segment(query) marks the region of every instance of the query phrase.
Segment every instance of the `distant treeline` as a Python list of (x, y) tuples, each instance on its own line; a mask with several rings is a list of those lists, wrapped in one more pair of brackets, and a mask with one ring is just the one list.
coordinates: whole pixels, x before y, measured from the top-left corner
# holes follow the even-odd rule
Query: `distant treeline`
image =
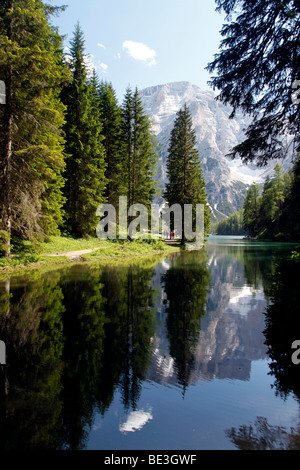
[(218, 235), (245, 235), (246, 232), (243, 225), (243, 210), (241, 209), (226, 219), (222, 220), (216, 224), (215, 229), (215, 233)]
[(300, 241), (300, 193), (299, 189), (300, 171), (300, 162), (298, 158), (295, 163), (291, 171), (284, 173), (282, 167), (278, 164), (276, 165), (272, 176), (267, 177), (262, 188), (256, 183), (251, 185), (246, 195), (242, 209), (227, 219), (218, 223), (215, 228), (215, 233), (219, 235), (241, 235), (245, 234), (251, 237), (262, 239), (289, 241)]

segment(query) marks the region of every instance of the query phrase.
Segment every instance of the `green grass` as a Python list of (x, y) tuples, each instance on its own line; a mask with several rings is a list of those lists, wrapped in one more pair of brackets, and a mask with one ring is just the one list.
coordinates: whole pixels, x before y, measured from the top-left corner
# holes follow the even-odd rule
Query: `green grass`
[(93, 249), (103, 245), (107, 242), (97, 238), (77, 239), (70, 237), (55, 236), (57, 237), (51, 237), (49, 241), (44, 243), (40, 244), (40, 252), (43, 254), (52, 254), (59, 253), (89, 249)]
[(107, 253), (116, 254), (120, 252), (126, 252), (130, 251), (136, 253), (146, 253), (159, 250), (159, 251), (164, 250), (166, 246), (162, 240), (145, 240), (139, 239), (132, 242), (125, 240), (99, 240), (98, 238), (76, 239), (69, 237), (51, 237), (50, 241), (40, 245), (40, 254), (57, 254), (67, 252), (99, 248)]
[(126, 240), (122, 241), (112, 240), (100, 240), (95, 238), (85, 239), (74, 239), (70, 237), (53, 237), (46, 243), (40, 244), (38, 248), (34, 248), (26, 244), (26, 250), (22, 249), (10, 258), (0, 258), (0, 275), (21, 274), (32, 269), (40, 269), (57, 265), (64, 265), (79, 261), (69, 260), (66, 256), (57, 256), (53, 257), (48, 255), (65, 253), (66, 252), (100, 248), (98, 251), (83, 255), (80, 257), (83, 262), (95, 262), (99, 263), (103, 262), (112, 261), (122, 262), (126, 259), (137, 258), (146, 255), (170, 253), (179, 250), (179, 248), (167, 246), (162, 240), (143, 240), (139, 239), (131, 242)]
[(168, 246), (162, 241), (158, 240), (150, 240), (148, 241), (139, 239), (131, 242), (127, 241), (105, 242), (107, 244), (101, 248), (101, 249), (89, 254), (82, 255), (82, 258), (86, 260), (97, 259), (101, 260), (113, 257), (126, 257), (134, 255), (148, 254), (167, 251), (170, 251)]

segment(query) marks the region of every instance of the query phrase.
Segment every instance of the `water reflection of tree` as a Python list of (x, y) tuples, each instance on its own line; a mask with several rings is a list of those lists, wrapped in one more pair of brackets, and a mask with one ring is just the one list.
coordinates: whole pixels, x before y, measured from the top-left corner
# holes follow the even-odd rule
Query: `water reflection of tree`
[(22, 285), (10, 292), (10, 286), (8, 280), (1, 297), (0, 320), (0, 337), (6, 342), (7, 364), (2, 370), (6, 372), (1, 385), (2, 391), (0, 410), (0, 436), (1, 434), (0, 446), (1, 450), (18, 449), (54, 449), (58, 446), (61, 423), (62, 400), (60, 396), (63, 365), (61, 358), (64, 342), (62, 331), (63, 296), (59, 283), (59, 274), (55, 273), (46, 277), (42, 277)]
[[(253, 242), (246, 245), (228, 245), (214, 246), (209, 250), (213, 250), (214, 257), (217, 259), (217, 266), (219, 278), (224, 282), (228, 279), (233, 282), (235, 287), (243, 287), (246, 281), (248, 285), (258, 290), (262, 285), (267, 296), (272, 283), (272, 277), (275, 272), (277, 261), (279, 256), (285, 256), (288, 248), (282, 244), (278, 245), (271, 243)], [(236, 276), (232, 276), (232, 270)]]
[(101, 360), (105, 317), (102, 292), (101, 271), (93, 271), (93, 276), (85, 271), (83, 279), (68, 280), (71, 272), (57, 271), (50, 274), (31, 278), (18, 286), (14, 286), (10, 294), (6, 289), (6, 297), (2, 299), (0, 320), (1, 336), (5, 341), (7, 350), (7, 364), (5, 368), (4, 399), (1, 403), (1, 410), (3, 431), (0, 446), (5, 449), (57, 449), (61, 448), (76, 449), (83, 447), (87, 428), (91, 424), (94, 411), (95, 389), (97, 373), (101, 368)]
[(188, 385), (191, 373), (193, 369), (195, 349), (198, 340), (201, 327), (201, 319), (205, 313), (206, 299), (208, 291), (209, 281), (209, 272), (207, 266), (206, 252), (184, 252), (178, 257), (174, 256), (171, 268), (163, 275), (163, 283), (167, 299), (166, 304), (168, 337), (170, 345), (170, 355), (174, 358), (178, 381), (182, 385), (184, 392)]
[(82, 274), (68, 272), (62, 279), (61, 283), (64, 296), (65, 311), (63, 317), (63, 332), (65, 339), (65, 344), (63, 352), (64, 372), (62, 376), (63, 389), (62, 394), (62, 400), (64, 405), (62, 414), (63, 428), (61, 435), (61, 446), (70, 449), (79, 449), (83, 446), (93, 420), (94, 408), (102, 362), (104, 335), (104, 326), (107, 321), (105, 311), (105, 301), (103, 294), (102, 271), (98, 269), (82, 271)]
[(256, 289), (258, 289), (262, 283), (265, 293), (267, 293), (271, 281), (271, 277), (272, 273), (274, 273), (276, 257), (276, 252), (268, 247), (264, 247), (262, 246), (256, 247), (254, 241), (254, 245), (250, 247), (246, 247), (243, 251), (243, 258), (245, 278), (248, 284)]
[(300, 399), (300, 365), (293, 364), (291, 356), (294, 351), (290, 348), (295, 340), (300, 340), (300, 318), (299, 314), (300, 296), (299, 284), (300, 274), (300, 253), (297, 255), (293, 255), (281, 261), (278, 265), (270, 292), (271, 303), (266, 312), (266, 327), (264, 332), (268, 349), (268, 354), (272, 362), (269, 366), (271, 375), (275, 377), (275, 382), (274, 386), (278, 394), (284, 397), (293, 392)]
[(232, 428), (226, 432), (226, 435), (239, 450), (300, 450), (300, 428), (296, 429), (292, 428), (288, 431), (284, 427), (278, 426), (273, 426), (269, 424), (266, 418), (262, 417), (258, 417), (253, 425), (245, 426), (240, 426), (238, 429)]
[[(300, 300), (299, 282), (300, 274), (300, 251), (278, 262), (269, 292), (271, 303), (266, 310), (266, 327), (264, 333), (271, 363), (269, 364), (270, 375), (275, 377), (274, 389), (276, 394), (285, 399), (291, 392), (300, 401), (300, 365), (293, 364), (291, 355), (295, 351), (291, 349), (292, 343), (299, 338), (300, 326), (299, 308)], [(225, 433), (239, 449), (245, 450), (250, 449), (254, 450), (258, 449), (294, 450), (300, 450), (300, 426), (287, 430), (283, 427), (270, 425), (266, 418), (258, 417), (254, 425), (241, 426), (237, 429), (233, 427)]]
[(153, 290), (151, 286), (151, 279), (153, 274), (152, 263), (148, 266), (129, 266), (117, 269), (107, 269), (104, 273), (105, 295), (107, 299), (106, 311), (109, 321), (105, 329), (106, 336), (103, 363), (110, 365), (103, 368), (101, 376), (101, 383), (99, 397), (99, 406), (103, 413), (108, 407), (113, 396), (114, 388), (120, 387), (124, 407), (135, 409), (140, 395), (141, 385), (151, 361), (150, 351), (151, 347), (151, 339), (154, 333), (154, 313), (152, 309), (153, 299)]
[(103, 414), (108, 409), (116, 389), (120, 387), (125, 407), (136, 407), (141, 387), (141, 382), (145, 375), (150, 361), (149, 350), (154, 331), (154, 314), (151, 308), (153, 292), (151, 286), (152, 268), (155, 261), (145, 266), (104, 269), (74, 268), (32, 277), (10, 289), (10, 282), (6, 282), (0, 298), (0, 339), (6, 342), (7, 356), (7, 365), (2, 367), (0, 376), (1, 382), (0, 427), (1, 432), (0, 449), (83, 449), (97, 407)]
[(62, 379), (63, 385), (62, 399), (64, 404), (63, 418), (64, 430), (61, 444), (70, 449), (82, 448), (93, 420), (95, 410), (98, 409), (103, 415), (109, 407), (113, 399), (115, 391), (119, 387), (125, 408), (136, 407), (140, 394), (142, 381), (145, 375), (151, 359), (149, 351), (154, 330), (154, 315), (152, 309), (152, 293), (151, 282), (153, 261), (143, 265), (88, 270), (80, 276), (75, 275), (73, 280), (67, 275), (63, 285), (66, 310), (63, 323), (64, 327), (65, 345), (63, 356), (65, 367)]

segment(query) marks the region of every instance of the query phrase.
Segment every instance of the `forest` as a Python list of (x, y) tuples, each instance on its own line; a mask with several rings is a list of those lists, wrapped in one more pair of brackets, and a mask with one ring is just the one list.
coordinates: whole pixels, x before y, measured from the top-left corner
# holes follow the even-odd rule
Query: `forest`
[(253, 184), (249, 189), (244, 202), (243, 224), (239, 223), (248, 236), (261, 238), (299, 241), (299, 127), (300, 123), (299, 76), (300, 65), (299, 58), (299, 20), (300, 6), (297, 0), (279, 2), (275, 0), (250, 2), (239, 0), (216, 0), (217, 11), (225, 13), (225, 22), (221, 32), (222, 38), (218, 52), (207, 68), (213, 75), (210, 82), (213, 88), (218, 90), (217, 100), (232, 106), (231, 118), (239, 111), (252, 118), (251, 122), (245, 130), (245, 136), (242, 142), (234, 146), (228, 156), (234, 159), (238, 157), (246, 164), (253, 164), (262, 168), (272, 161), (281, 162), (289, 153), (293, 158), (293, 167), (289, 175), (283, 175), (279, 164), (276, 168), (274, 176), (266, 180), (263, 189)]
[(267, 177), (261, 191), (257, 184), (252, 184), (248, 191), (244, 202), (243, 211), (243, 225), (247, 233), (251, 237), (256, 237), (261, 239), (265, 239), (287, 241), (300, 241), (299, 211), (300, 207), (299, 188), (299, 162), (296, 162), (291, 172), (284, 174), (282, 168), (279, 164), (275, 165), (273, 176)]
[[(138, 203), (150, 208), (153, 196), (159, 194), (155, 178), (158, 145), (152, 132), (150, 120), (144, 110), (138, 89), (128, 86), (122, 104), (118, 103), (112, 82), (100, 81), (95, 70), (89, 70), (84, 35), (79, 23), (75, 25), (73, 37), (66, 52), (63, 46), (63, 38), (51, 24), (52, 15), (59, 14), (64, 8), (50, 6), (39, 0), (7, 0), (0, 4), (0, 81), (4, 84), (5, 103), (0, 106), (1, 192), (1, 207), (0, 248), (3, 256), (7, 258), (26, 242), (36, 246), (53, 236), (64, 235), (83, 239), (96, 236), (96, 229), (99, 218), (96, 213), (98, 207), (105, 203), (112, 204), (118, 212), (119, 196), (126, 196), (129, 206)], [(175, 181), (170, 176), (170, 186), (180, 184), (184, 190), (176, 202), (182, 205), (186, 203), (207, 205), (205, 187), (188, 110), (179, 119), (180, 134), (171, 151), (182, 161), (189, 161), (194, 171), (179, 171), (181, 177)], [(190, 147), (185, 149), (182, 143), (186, 139), (190, 141)], [(208, 229), (210, 215), (206, 208), (206, 225)]]
[[(113, 83), (101, 79), (89, 64), (84, 31), (79, 23), (75, 24), (71, 41), (66, 48), (64, 38), (52, 23), (54, 16), (63, 13), (66, 7), (56, 7), (41, 0), (0, 0), (0, 345), (5, 347), (4, 359), (0, 357), (0, 450), (98, 450), (161, 449), (181, 452), (214, 449), (300, 449), (299, 315), (300, 237), (300, 0), (215, 0), (216, 10), (225, 14), (220, 48), (207, 68), (216, 99), (231, 107), (232, 114), (241, 113), (251, 118), (243, 140), (224, 157), (263, 167), (272, 162), (273, 172), (264, 180), (248, 186), (241, 210), (211, 227), (211, 216), (191, 112), (187, 105), (178, 110), (168, 140), (166, 159), (167, 183), (162, 191), (156, 180), (156, 166), (160, 150), (137, 86), (129, 85), (120, 104)], [(204, 234), (241, 235), (239, 239), (215, 237), (202, 249), (188, 251), (184, 229), (179, 240), (163, 240), (122, 238), (119, 224), (117, 240), (98, 240), (99, 207), (109, 203), (120, 216), (120, 196), (127, 198), (129, 207), (137, 203), (149, 209), (158, 196), (167, 205), (203, 205)], [(107, 2), (108, 9), (103, 16), (109, 28), (114, 27), (117, 14), (115, 2)], [(173, 1), (180, 23), (190, 2)], [(294, 165), (286, 172), (281, 164), (288, 154)], [(206, 2), (192, 1), (204, 16)], [(157, 36), (157, 28), (146, 18), (148, 30)], [(91, 17), (99, 22), (91, 3), (86, 6)], [(192, 225), (197, 228), (197, 210), (190, 213)], [(63, 255), (85, 250), (90, 251), (75, 258)], [(156, 23), (157, 13), (153, 2), (148, 6)], [(208, 45), (204, 40), (199, 46), (199, 56)], [(130, 29), (135, 18), (126, 16)], [(126, 213), (127, 222), (132, 221), (133, 213)], [(176, 54), (176, 68), (182, 63)]]
[[(96, 214), (97, 208), (104, 203), (112, 204), (118, 212), (119, 196), (127, 196), (129, 206), (138, 202), (149, 208), (154, 196), (163, 196), (168, 204), (205, 204), (205, 233), (209, 232), (210, 218), (205, 186), (189, 109), (185, 107), (178, 112), (170, 138), (167, 166), (168, 183), (163, 194), (159, 194), (155, 176), (159, 149), (137, 87), (128, 86), (122, 104), (118, 103), (113, 84), (99, 79), (95, 70), (89, 68), (84, 34), (78, 22), (66, 53), (61, 35), (51, 22), (52, 17), (63, 12), (65, 7), (51, 6), (40, 0), (4, 0), (0, 7), (0, 79), (1, 87), (0, 122), (0, 187), (1, 191), (0, 230), (0, 253), (7, 258), (26, 243), (37, 246), (55, 236), (68, 236), (80, 239), (94, 237), (99, 219)], [(256, 238), (298, 241), (300, 236), (299, 215), (299, 99), (295, 87), (299, 64), (296, 28), (298, 17), (297, 4), (278, 5), (270, 0), (267, 14), (269, 20), (262, 31), (257, 29), (258, 20), (263, 18), (260, 1), (256, 9), (238, 1), (231, 2), (217, 0), (217, 10), (224, 10), (228, 16), (239, 3), (243, 4), (244, 12), (238, 19), (239, 32), (224, 24), (223, 35), (228, 37), (220, 44), (220, 51), (207, 67), (209, 73), (217, 72), (209, 84), (222, 92), (215, 98), (232, 106), (232, 117), (238, 110), (254, 118), (242, 143), (233, 148), (230, 157), (240, 157), (245, 164), (254, 162), (261, 167), (273, 159), (281, 160), (286, 153), (283, 136), (289, 136), (289, 147), (293, 149), (294, 165), (290, 173), (284, 174), (279, 164), (275, 168), (273, 176), (267, 178), (263, 186), (252, 185), (245, 196), (243, 208), (227, 220), (221, 221), (215, 231), (219, 234), (245, 234)], [(270, 37), (270, 30), (273, 35), (264, 57), (256, 53), (260, 40)], [(252, 75), (244, 73), (245, 68), (258, 70), (259, 81), (253, 80)], [(252, 61), (246, 51), (252, 49)], [(270, 69), (274, 75), (270, 83)], [(286, 55), (287, 46), (292, 55)], [(274, 22), (276, 29), (270, 27)]]
[(300, 217), (299, 209), (300, 205), (299, 190), (299, 161), (296, 161), (292, 168), (289, 172), (284, 173), (280, 163), (276, 164), (272, 175), (267, 177), (263, 184), (253, 183), (248, 190), (242, 208), (227, 219), (220, 221), (214, 228), (216, 234), (221, 235), (246, 235), (252, 238), (267, 240), (291, 241), (298, 242), (300, 239), (300, 227), (299, 223)]

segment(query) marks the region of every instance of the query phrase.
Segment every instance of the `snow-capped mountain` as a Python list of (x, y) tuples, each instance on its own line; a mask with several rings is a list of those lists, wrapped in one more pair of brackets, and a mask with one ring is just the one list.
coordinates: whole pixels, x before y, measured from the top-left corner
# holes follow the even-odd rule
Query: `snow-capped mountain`
[[(216, 220), (229, 215), (241, 208), (248, 187), (255, 181), (259, 183), (263, 182), (266, 175), (271, 173), (277, 162), (273, 160), (267, 167), (259, 168), (253, 164), (247, 166), (237, 159), (233, 161), (225, 156), (232, 148), (244, 139), (244, 129), (248, 127), (250, 119), (241, 114), (237, 114), (234, 119), (229, 119), (231, 108), (215, 100), (215, 94), (211, 91), (203, 91), (198, 87), (188, 82), (176, 82), (150, 87), (140, 91), (145, 112), (150, 116), (153, 126), (153, 130), (158, 139), (160, 147), (157, 179), (163, 189), (167, 180), (166, 167), (170, 134), (173, 127), (176, 114), (186, 103), (189, 108), (192, 117), (197, 139), (197, 145), (202, 164), (202, 168), (207, 187), (208, 200)], [(286, 169), (292, 166), (290, 162), (279, 162)]]

